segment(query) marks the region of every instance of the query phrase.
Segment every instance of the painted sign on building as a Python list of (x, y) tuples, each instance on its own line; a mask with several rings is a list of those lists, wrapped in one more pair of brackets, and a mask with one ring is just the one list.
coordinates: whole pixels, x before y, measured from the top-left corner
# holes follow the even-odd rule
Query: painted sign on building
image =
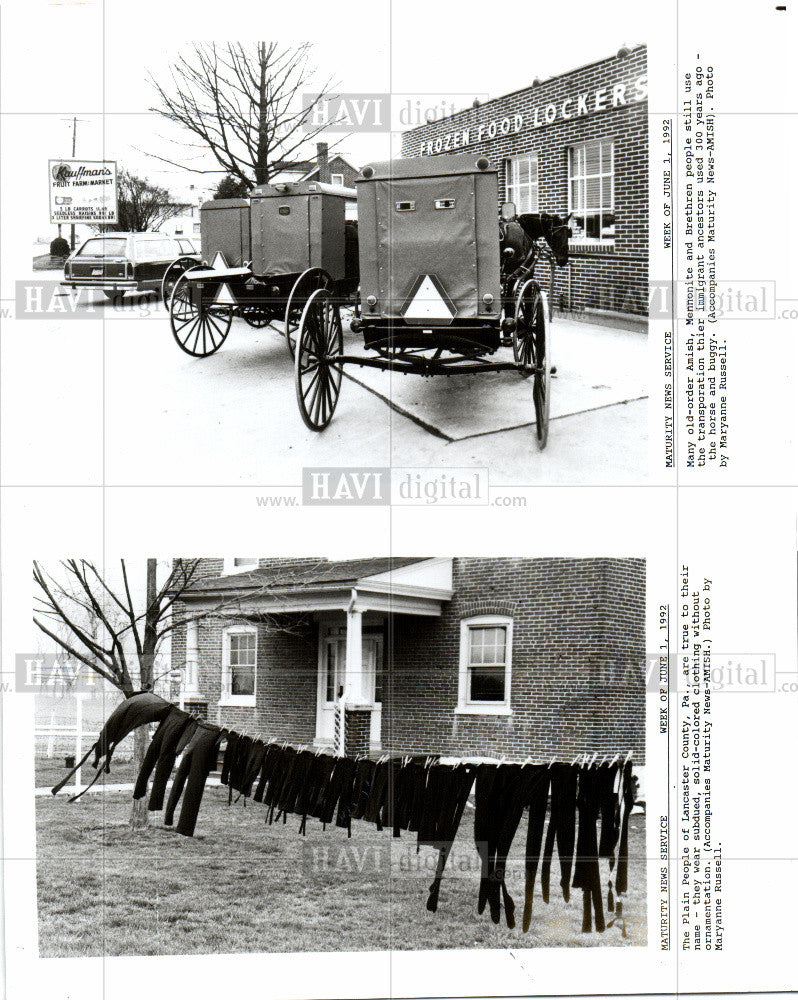
[(48, 161), (50, 216), (51, 223), (82, 223), (86, 224), (115, 223), (117, 219), (117, 166), (115, 161), (99, 161), (65, 159)]
[(615, 83), (592, 90), (571, 94), (561, 99), (540, 104), (523, 113), (514, 113), (491, 119), (440, 135), (423, 143), (420, 151), (423, 156), (460, 150), (474, 144), (551, 125), (558, 121), (567, 121), (645, 100), (648, 92), (647, 77), (641, 76), (631, 81)]

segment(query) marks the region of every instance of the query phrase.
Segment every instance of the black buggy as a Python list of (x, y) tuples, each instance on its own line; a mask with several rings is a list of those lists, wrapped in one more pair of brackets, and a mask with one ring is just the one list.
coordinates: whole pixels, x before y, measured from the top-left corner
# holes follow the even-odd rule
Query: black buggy
[[(349, 329), (362, 335), (367, 354), (344, 353), (341, 307), (347, 304), (329, 284), (311, 291), (304, 305), (297, 334), (294, 383), (301, 416), (307, 426), (318, 432), (328, 426), (338, 403), (344, 365), (354, 365), (427, 376), (513, 371), (532, 379), (536, 441), (541, 449), (546, 445), (549, 424), (551, 363), (550, 313), (546, 295), (533, 273), (541, 255), (560, 266), (568, 261), (568, 221), (546, 214), (517, 216), (512, 206), (505, 206), (499, 219), (497, 172), (485, 157), (457, 155), (401, 159), (364, 166), (357, 180), (360, 288)], [(502, 347), (512, 347), (513, 359), (496, 356)]]
[(293, 356), (295, 330), (310, 293), (326, 288), (340, 304), (353, 295), (358, 284), (356, 223), (346, 221), (345, 204), (355, 198), (354, 190), (316, 182), (296, 182), (256, 187), (249, 198), (206, 201), (200, 212), (202, 264), (182, 258), (175, 260), (163, 280), (170, 287), (169, 314), (172, 332), (180, 348), (194, 357), (208, 357), (221, 347), (229, 333), (234, 315), (242, 318), (252, 327), (261, 328), (278, 322)]

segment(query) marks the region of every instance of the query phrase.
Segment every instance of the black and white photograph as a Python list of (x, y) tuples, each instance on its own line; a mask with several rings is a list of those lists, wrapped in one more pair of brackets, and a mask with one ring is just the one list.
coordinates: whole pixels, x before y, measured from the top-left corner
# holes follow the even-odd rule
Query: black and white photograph
[(12, 1000), (214, 1000), (231, 993), (271, 1000), (510, 1000), (514, 998), (769, 997), (794, 993), (795, 808), (785, 783), (798, 731), (798, 336), (795, 61), (798, 7), (703, 0), (474, 4), (389, 0), (356, 5), (130, 0), (3, 0), (0, 22), (0, 993)]
[(645, 686), (645, 560), (624, 558), (366, 558), (339, 560), (307, 558), (128, 560), (106, 572), (79, 558), (51, 567), (36, 563), (34, 620), (48, 652), (28, 664), (36, 698), (37, 882), (42, 956), (200, 954), (478, 948), (636, 947), (646, 944)]
[(307, 455), (317, 466), (485, 467), (493, 484), (645, 482), (648, 471), (649, 162), (647, 40), (602, 21), (593, 37), (557, 44), (569, 17), (564, 9), (551, 15), (554, 41), (532, 59), (522, 38), (503, 38), (501, 58), (453, 67), (439, 94), (410, 91), (386, 79), (382, 52), (391, 51), (395, 70), (410, 55), (380, 31), (371, 52), (344, 62), (334, 55), (350, 44), (343, 20), (332, 37), (301, 41), (191, 41), (154, 50), (129, 45), (124, 33), (107, 37), (103, 112), (52, 116), (40, 144), (49, 193), (33, 254), (32, 282), (19, 292), (19, 304), (35, 337), (101, 338), (105, 364), (90, 392), (103, 395), (103, 452), (106, 482), (117, 484), (299, 484)]

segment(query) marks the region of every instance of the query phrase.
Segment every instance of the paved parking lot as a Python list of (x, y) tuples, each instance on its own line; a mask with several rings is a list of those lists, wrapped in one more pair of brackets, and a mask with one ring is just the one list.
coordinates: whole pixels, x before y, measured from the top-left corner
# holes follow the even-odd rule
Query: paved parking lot
[[(237, 319), (219, 353), (207, 359), (190, 358), (175, 345), (164, 309), (152, 296), (128, 295), (120, 308), (109, 303), (98, 293), (81, 292), (76, 317), (65, 322), (43, 317), (23, 324), (28, 346), (40, 339), (42, 351), (63, 350), (70, 337), (100, 380), (88, 380), (82, 392), (96, 392), (96, 399), (80, 403), (104, 415), (103, 438), (105, 481), (110, 485), (166, 484), (299, 485), (303, 465), (489, 467), (492, 484), (583, 483), (626, 483), (644, 481), (647, 458), (646, 339), (645, 334), (554, 318), (553, 357), (559, 371), (552, 382), (552, 416), (548, 446), (542, 454), (534, 444), (532, 384), (511, 373), (427, 379), (357, 368), (348, 369), (334, 421), (321, 435), (304, 428), (295, 401), (292, 364), (281, 335), (275, 329), (255, 330)], [(359, 337), (348, 333), (346, 351), (359, 351)]]

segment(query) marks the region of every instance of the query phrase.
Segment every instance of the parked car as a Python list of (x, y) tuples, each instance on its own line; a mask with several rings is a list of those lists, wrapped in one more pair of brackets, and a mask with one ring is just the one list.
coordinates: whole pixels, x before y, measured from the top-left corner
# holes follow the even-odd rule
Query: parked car
[(198, 249), (189, 238), (181, 236), (172, 237), (159, 232), (128, 233), (121, 232), (110, 232), (91, 237), (66, 259), (62, 284), (72, 288), (95, 288), (103, 291), (107, 298), (114, 300), (122, 297), (127, 290), (160, 292), (165, 272), (175, 260), (194, 263), (200, 260)]

